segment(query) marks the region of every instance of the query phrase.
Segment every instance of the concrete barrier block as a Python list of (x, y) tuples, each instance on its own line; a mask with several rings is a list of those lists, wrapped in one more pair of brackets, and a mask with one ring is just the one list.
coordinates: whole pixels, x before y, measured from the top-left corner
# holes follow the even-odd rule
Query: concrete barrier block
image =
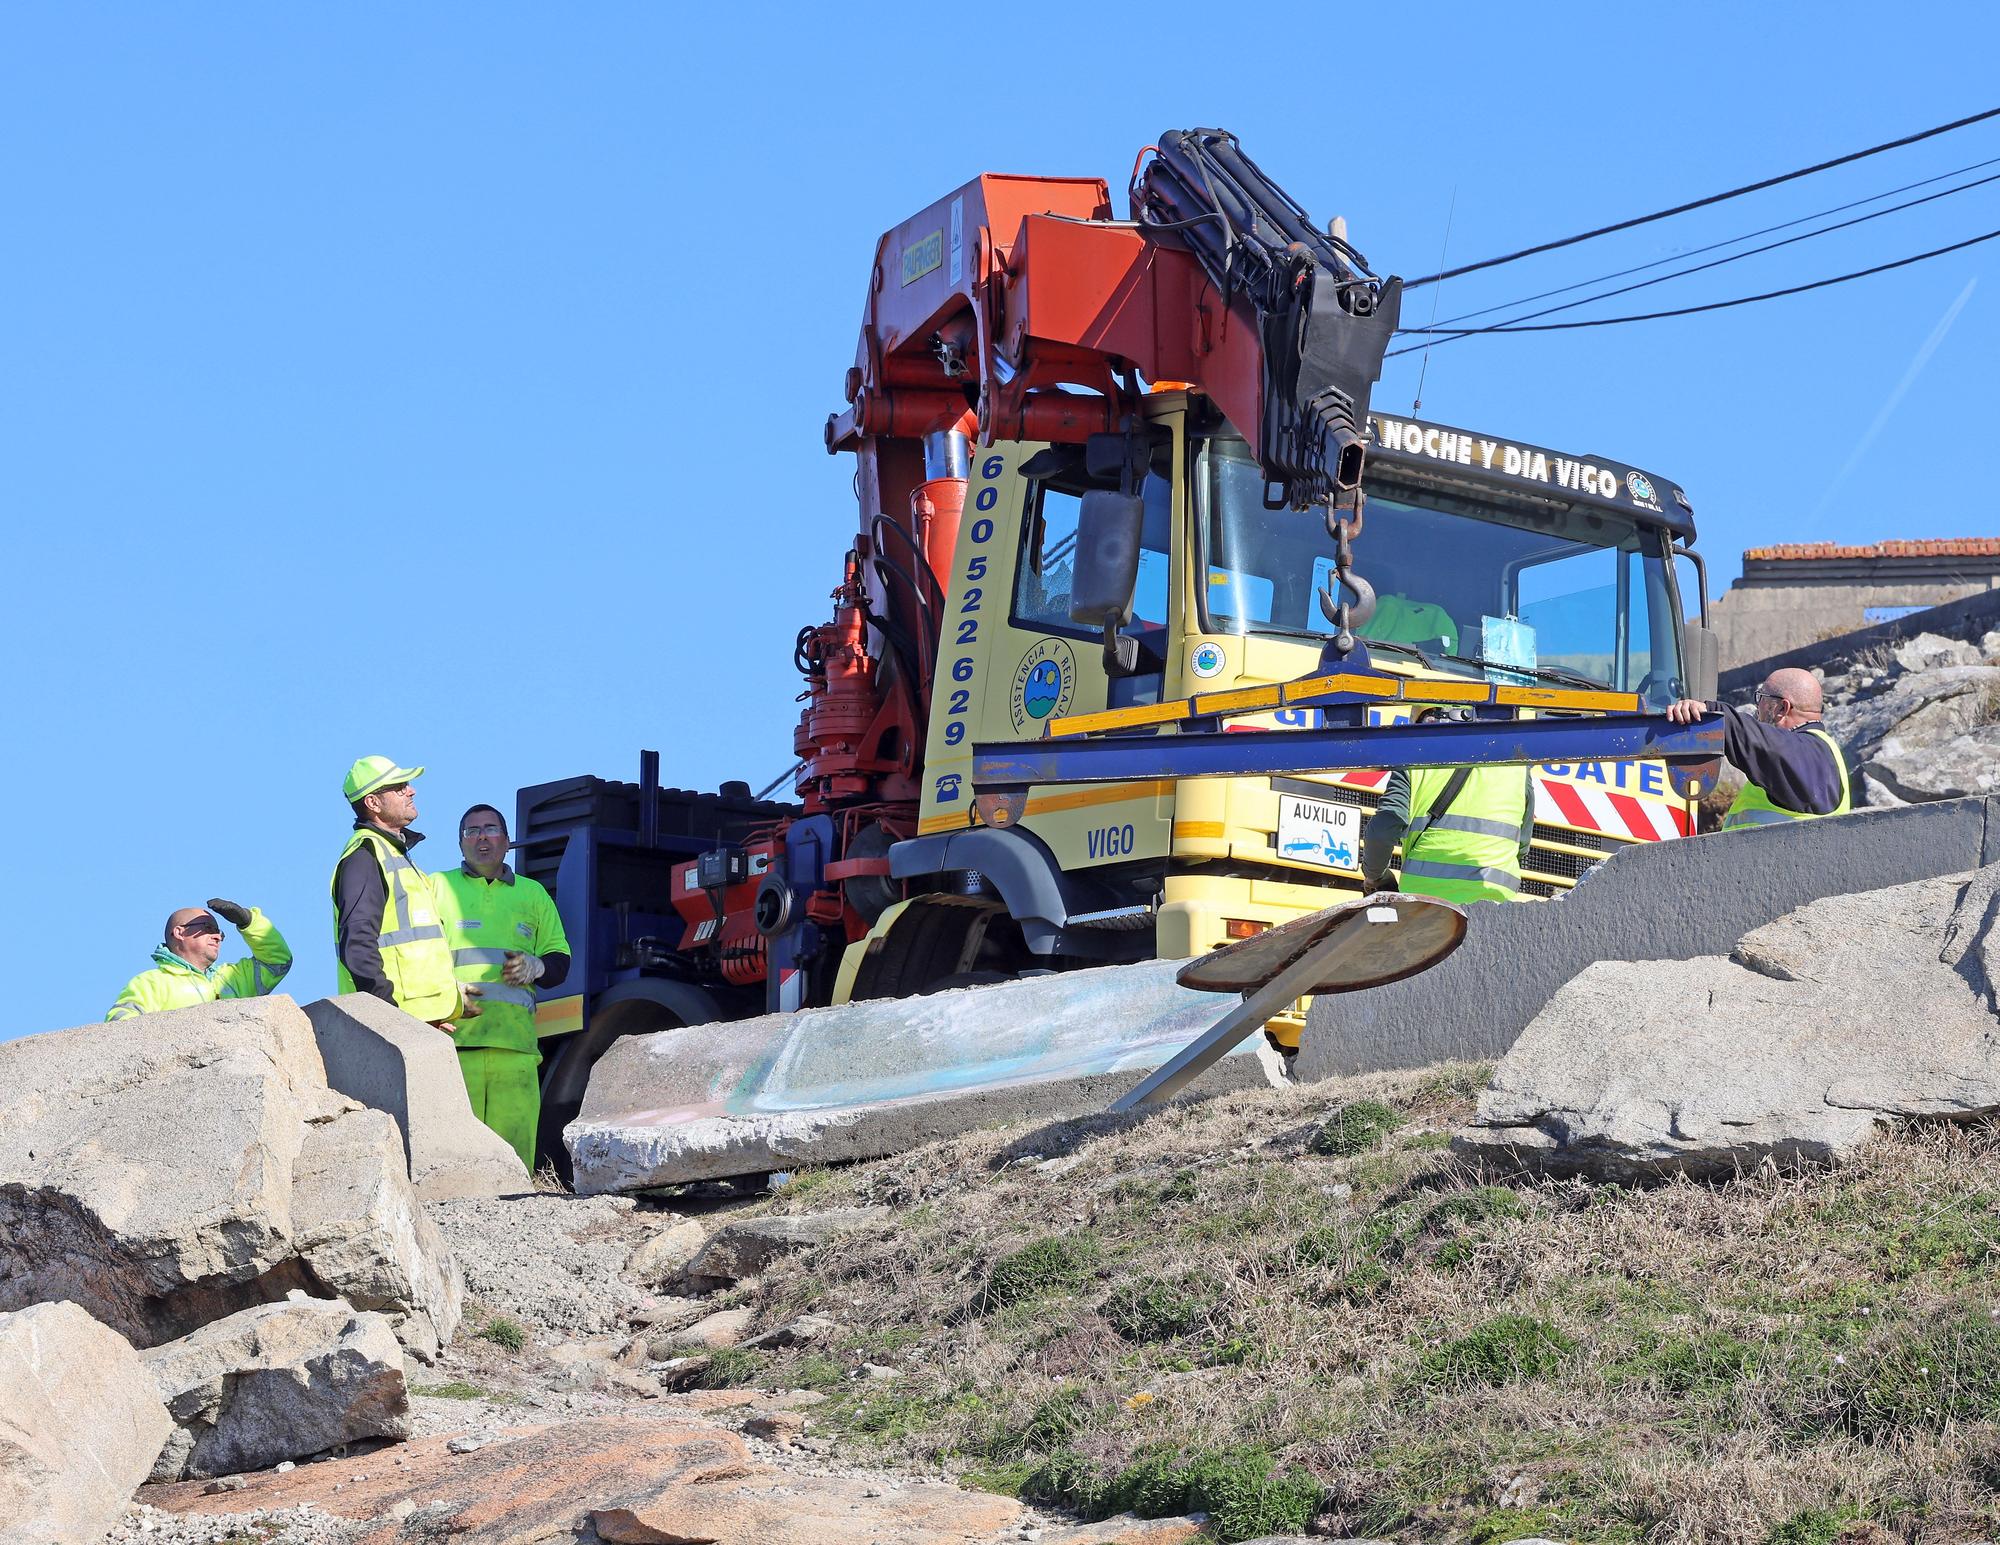
[[(630, 1037), (613, 1045), (595, 1069), (578, 1119), (565, 1130), (579, 1193), (625, 1190), (899, 1153), (927, 1141), (1018, 1121), (1064, 1119), (1100, 1110), (1215, 1023), (1237, 998), (1183, 989), (1173, 979), (1182, 962), (1166, 961), (1062, 973), (901, 1001), (879, 1000)], [(1280, 1058), (1255, 1036), (1202, 1076), (1196, 1092), (1282, 1082)]]
[(305, 1006), (331, 1086), (352, 1099), (391, 1115), (399, 1128), (417, 1197), (424, 1202), (506, 1195), (529, 1189), (531, 1181), (512, 1148), (473, 1115), (450, 1036), (369, 994), (354, 993), (314, 1002)]
[(1295, 1066), (1298, 1077), (1316, 1079), (1502, 1056), (1565, 982), (1596, 961), (1684, 960), (1728, 953), (1743, 935), (1816, 899), (1966, 872), (2000, 859), (2000, 799), (1966, 798), (1624, 848), (1558, 901), (1470, 906), (1465, 940), (1457, 952), (1429, 972), (1384, 987), (1314, 1001)]

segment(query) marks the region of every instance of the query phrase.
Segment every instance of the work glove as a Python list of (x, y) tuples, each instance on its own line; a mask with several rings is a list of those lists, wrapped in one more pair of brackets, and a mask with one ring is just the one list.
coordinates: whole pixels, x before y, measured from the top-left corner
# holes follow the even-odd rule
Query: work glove
[(483, 1005), (480, 1000), (483, 995), (483, 989), (477, 985), (459, 983), (460, 1010), (454, 1017), (454, 1022), (478, 1017), (483, 1012)]
[(232, 901), (218, 898), (211, 898), (206, 902), (209, 910), (241, 929), (250, 923), (253, 910)]
[(506, 950), (501, 978), (507, 984), (518, 987), (528, 987), (541, 978), (545, 969), (543, 961), (536, 954)]

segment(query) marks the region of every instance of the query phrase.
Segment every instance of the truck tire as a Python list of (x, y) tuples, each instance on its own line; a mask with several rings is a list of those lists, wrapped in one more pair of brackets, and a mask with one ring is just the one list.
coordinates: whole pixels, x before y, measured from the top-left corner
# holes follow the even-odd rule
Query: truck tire
[(552, 1165), (566, 1187), (573, 1185), (573, 1169), (562, 1131), (577, 1116), (595, 1063), (620, 1039), (722, 1019), (721, 1007), (701, 988), (678, 982), (644, 978), (615, 985), (591, 1003), (587, 1028), (558, 1041), (541, 1070), (542, 1102), (537, 1141), (538, 1161)]
[(943, 895), (919, 899), (899, 918), (877, 952), (864, 962), (857, 974), (850, 1000), (912, 997), (951, 986), (972, 985), (963, 979), (975, 975), (984, 980), (1003, 979), (1027, 961), (1018, 926), (998, 902)]

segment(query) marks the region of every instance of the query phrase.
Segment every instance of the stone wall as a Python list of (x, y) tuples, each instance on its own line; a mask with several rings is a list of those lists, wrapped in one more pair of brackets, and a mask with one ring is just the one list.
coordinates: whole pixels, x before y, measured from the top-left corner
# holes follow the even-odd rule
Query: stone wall
[(1984, 593), (1993, 582), (1984, 579), (1954, 583), (1894, 583), (1736, 584), (1711, 607), (1711, 621), (1718, 638), (1720, 664), (1724, 671), (1868, 626), (1867, 609), (1878, 607), (1931, 607)]

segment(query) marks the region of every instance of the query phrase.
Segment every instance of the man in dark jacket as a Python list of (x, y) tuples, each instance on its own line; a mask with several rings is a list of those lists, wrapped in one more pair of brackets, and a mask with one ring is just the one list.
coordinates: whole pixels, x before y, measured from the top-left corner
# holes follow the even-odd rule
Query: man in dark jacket
[[(1721, 822), (1725, 831), (1847, 812), (1851, 807), (1851, 776), (1842, 747), (1820, 725), (1823, 703), (1820, 682), (1801, 668), (1773, 671), (1757, 694), (1754, 715), (1735, 712), (1724, 714), (1725, 756), (1748, 780)], [(1712, 708), (1701, 700), (1683, 699), (1669, 706), (1665, 715), (1676, 724), (1690, 724)]]

